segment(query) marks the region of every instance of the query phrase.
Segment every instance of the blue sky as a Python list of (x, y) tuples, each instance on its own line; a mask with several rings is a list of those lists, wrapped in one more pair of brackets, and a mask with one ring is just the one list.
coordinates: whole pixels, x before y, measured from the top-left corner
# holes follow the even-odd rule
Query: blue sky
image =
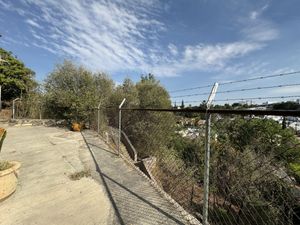
[[(247, 78), (252, 77), (300, 70), (300, 1), (296, 0), (279, 1), (271, 0), (167, 0), (163, 1), (155, 0), (89, 0), (85, 1), (75, 0), (0, 0), (0, 32), (3, 36), (0, 40), (0, 46), (11, 51), (29, 67), (35, 71), (37, 79), (41, 81), (51, 72), (56, 64), (61, 62), (65, 59), (70, 59), (94, 71), (102, 71), (108, 73), (116, 83), (121, 83), (125, 76), (137, 81), (141, 74), (152, 73), (158, 77), (163, 85), (170, 91), (178, 89), (204, 85), (213, 83)], [(258, 97), (300, 94), (300, 86), (251, 92), (217, 95), (217, 99), (244, 97)], [(219, 87), (223, 90), (281, 84), (300, 83), (300, 75), (296, 74), (288, 77), (245, 83), (232, 86)], [(200, 89), (187, 92), (174, 93), (172, 96), (205, 92), (210, 90)], [(183, 97), (184, 101), (203, 100), (207, 96)], [(177, 98), (177, 102), (182, 100)]]

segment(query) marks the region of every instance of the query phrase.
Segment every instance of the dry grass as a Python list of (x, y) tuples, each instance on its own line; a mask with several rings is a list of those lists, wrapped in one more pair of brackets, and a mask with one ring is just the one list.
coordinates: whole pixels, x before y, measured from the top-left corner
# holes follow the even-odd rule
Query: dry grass
[(89, 177), (91, 176), (91, 172), (90, 169), (85, 169), (83, 170), (78, 172), (72, 173), (74, 174), (69, 175), (69, 178), (72, 180), (79, 180), (84, 177)]

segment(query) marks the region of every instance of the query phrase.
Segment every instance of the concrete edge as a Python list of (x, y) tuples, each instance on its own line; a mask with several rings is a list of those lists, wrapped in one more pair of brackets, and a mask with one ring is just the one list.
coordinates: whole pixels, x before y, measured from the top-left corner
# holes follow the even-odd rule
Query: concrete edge
[[(191, 224), (189, 225), (202, 225), (202, 223), (196, 218), (188, 212), (178, 203), (167, 193), (154, 181), (152, 180), (146, 175), (137, 167), (135, 165), (133, 161), (128, 159), (121, 154), (120, 153), (120, 157), (128, 164), (133, 168), (150, 183), (162, 196), (164, 198), (170, 202), (175, 208), (183, 217), (186, 220)], [(105, 138), (104, 138), (96, 132), (95, 133), (95, 134), (110, 147), (112, 147), (107, 143), (106, 143)], [(114, 151), (116, 150), (112, 148)]]

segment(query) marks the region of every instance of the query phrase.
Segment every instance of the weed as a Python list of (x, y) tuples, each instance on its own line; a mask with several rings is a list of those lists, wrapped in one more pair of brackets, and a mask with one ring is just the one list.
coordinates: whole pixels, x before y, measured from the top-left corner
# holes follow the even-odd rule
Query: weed
[(83, 170), (78, 172), (72, 173), (74, 174), (69, 175), (69, 178), (72, 180), (79, 180), (84, 177), (89, 177), (91, 176), (91, 172), (90, 169), (85, 169)]

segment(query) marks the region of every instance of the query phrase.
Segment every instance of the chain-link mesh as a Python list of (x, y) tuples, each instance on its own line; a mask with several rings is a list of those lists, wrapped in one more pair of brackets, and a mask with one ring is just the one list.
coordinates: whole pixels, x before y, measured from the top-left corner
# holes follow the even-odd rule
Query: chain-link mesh
[[(108, 108), (102, 107), (98, 107), (100, 108), (95, 108), (90, 112), (89, 121), (89, 128), (97, 132), (110, 147), (117, 152), (118, 150), (118, 141), (119, 137), (118, 122), (118, 112), (119, 112), (117, 107)], [(123, 153), (125, 154), (126, 150), (124, 146), (122, 146)]]
[(16, 107), (15, 108), (15, 119), (20, 119), (24, 118), (37, 119), (45, 118), (46, 116), (41, 102), (37, 101), (36, 102), (27, 100), (28, 99), (24, 99), (20, 100), (16, 100), (14, 106), (12, 103), (12, 107)]
[[(288, 126), (288, 121), (282, 122), (282, 118), (276, 122), (274, 118), (246, 116), (213, 114), (211, 118), (211, 147), (209, 193), (209, 209), (208, 220), (210, 224), (250, 224), (299, 224), (299, 205), (300, 189), (297, 185), (300, 181), (300, 149), (299, 140), (296, 135), (296, 130)], [(129, 139), (137, 154), (137, 165), (143, 164), (143, 170), (150, 178), (154, 180), (175, 200), (189, 212), (202, 221), (204, 187), (205, 133), (205, 114), (185, 112), (169, 112), (122, 110), (122, 130)], [(99, 129), (102, 137), (117, 151), (118, 147), (118, 131), (119, 111), (116, 107), (99, 110), (95, 110), (93, 121), (100, 121)], [(127, 146), (122, 138), (121, 153), (131, 155)], [(97, 131), (97, 123), (90, 126)], [(295, 122), (299, 118), (293, 118)]]
[(298, 171), (297, 168), (300, 164), (300, 147), (294, 129), (290, 128), (285, 128), (284, 125), (266, 117), (234, 116), (214, 115), (212, 118), (212, 139), (210, 171), (209, 214), (209, 220), (211, 224), (299, 224), (299, 215), (297, 214), (299, 203)]
[(172, 112), (129, 111), (124, 111), (122, 114), (122, 125), (123, 129), (136, 149), (138, 155), (138, 159), (143, 161), (151, 177), (174, 199), (182, 206), (191, 212), (198, 207), (200, 210), (201, 206), (200, 203), (202, 199), (202, 190), (199, 184), (203, 183), (203, 168), (204, 136), (199, 136), (201, 128), (197, 126), (198, 123), (203, 124), (199, 118), (195, 119), (184, 119), (181, 114), (177, 114)]

